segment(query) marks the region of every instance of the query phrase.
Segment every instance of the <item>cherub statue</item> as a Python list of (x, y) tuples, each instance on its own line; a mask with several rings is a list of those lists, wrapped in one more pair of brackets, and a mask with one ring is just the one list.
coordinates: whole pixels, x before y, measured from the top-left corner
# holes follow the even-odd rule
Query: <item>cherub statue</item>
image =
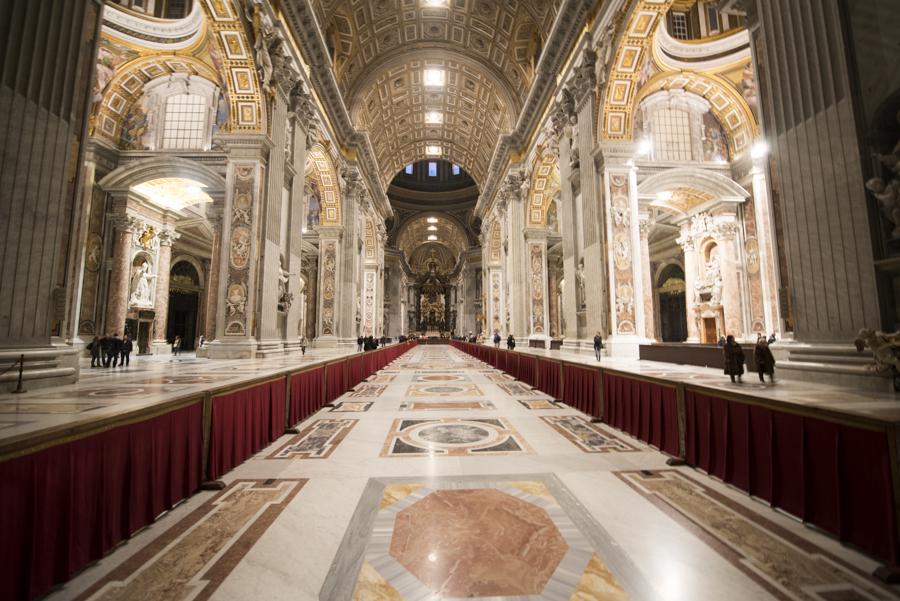
[(854, 342), (858, 352), (862, 352), (865, 348), (869, 348), (873, 355), (874, 365), (869, 368), (880, 373), (893, 373), (895, 380), (900, 374), (900, 332), (890, 333), (863, 328), (859, 332)]

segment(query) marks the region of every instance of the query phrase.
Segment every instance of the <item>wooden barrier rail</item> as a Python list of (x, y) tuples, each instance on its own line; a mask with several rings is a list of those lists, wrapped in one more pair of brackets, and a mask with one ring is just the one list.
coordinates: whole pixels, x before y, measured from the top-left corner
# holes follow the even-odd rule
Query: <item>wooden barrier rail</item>
[(723, 393), (715, 389), (634, 374), (628, 372), (452, 340), (451, 345), (527, 383), (591, 417), (596, 418), (671, 455), (834, 535), (891, 566), (900, 563), (900, 498), (900, 461), (897, 456), (897, 436), (893, 424), (818, 411), (779, 401)]
[(25, 600), (41, 596), (56, 584), (63, 582), (197, 491), (204, 479), (217, 479), (281, 436), (289, 426), (297, 424), (416, 345), (407, 342), (300, 369), (293, 369), (171, 401), (120, 416), (98, 420), (80, 429), (63, 435), (39, 437), (0, 456), (0, 526), (4, 543), (0, 546), (0, 599)]

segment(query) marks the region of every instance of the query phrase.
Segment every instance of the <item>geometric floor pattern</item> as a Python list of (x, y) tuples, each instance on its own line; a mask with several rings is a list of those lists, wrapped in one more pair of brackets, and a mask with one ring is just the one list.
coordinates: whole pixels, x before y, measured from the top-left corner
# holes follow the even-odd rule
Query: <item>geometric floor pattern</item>
[[(900, 589), (886, 587), (870, 577), (876, 562), (694, 469), (666, 466), (666, 455), (604, 424), (593, 424), (585, 416), (457, 350), (444, 346), (419, 346), (314, 415), (221, 478), (226, 489), (199, 492), (48, 596), (48, 600), (228, 601), (259, 600), (389, 601), (450, 599), (616, 601), (756, 601), (765, 599), (831, 601), (900, 599)], [(35, 412), (94, 412), (118, 400), (106, 382), (84, 397), (52, 398), (25, 409)], [(229, 378), (227, 371), (194, 370), (178, 375), (154, 374), (121, 394), (165, 394), (168, 388)]]

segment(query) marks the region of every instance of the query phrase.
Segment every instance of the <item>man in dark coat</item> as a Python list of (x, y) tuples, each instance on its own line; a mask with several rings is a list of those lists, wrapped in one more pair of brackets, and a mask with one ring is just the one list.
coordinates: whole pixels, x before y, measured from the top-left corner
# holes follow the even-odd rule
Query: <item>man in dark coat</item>
[(598, 330), (594, 337), (593, 341), (593, 345), (595, 352), (596, 357), (599, 362), (601, 359), (601, 354), (603, 346), (601, 334)]
[(510, 351), (514, 350), (516, 344), (514, 336), (511, 334), (509, 334), (507, 340), (507, 347)]
[(357, 352), (359, 352), (363, 351), (363, 345), (365, 341), (364, 337), (360, 334), (357, 339)]
[(101, 351), (101, 341), (98, 336), (94, 336), (93, 340), (87, 345), (87, 347), (91, 354), (91, 368), (103, 366)]
[(493, 335), (493, 340), (495, 348), (499, 348), (500, 346), (501, 340), (501, 336), (499, 332), (495, 330), (494, 337)]
[(742, 382), (742, 376), (744, 372), (744, 367), (745, 359), (743, 350), (738, 342), (736, 342), (733, 335), (728, 335), (723, 349), (724, 361), (725, 365), (724, 369), (724, 373), (730, 376), (732, 382)]
[(760, 381), (764, 382), (764, 375), (769, 375), (770, 382), (774, 382), (774, 375), (775, 359), (769, 347), (768, 341), (761, 335), (756, 344), (754, 355), (757, 367), (758, 376)]
[(133, 349), (133, 344), (128, 334), (125, 334), (121, 342), (120, 359), (120, 367), (126, 366), (130, 365), (130, 355)]
[(118, 364), (122, 346), (122, 340), (116, 332), (112, 338), (110, 343), (111, 367), (117, 367)]
[(103, 357), (103, 367), (109, 367), (111, 362), (112, 357), (111, 355), (112, 337), (107, 334), (100, 341), (100, 346)]

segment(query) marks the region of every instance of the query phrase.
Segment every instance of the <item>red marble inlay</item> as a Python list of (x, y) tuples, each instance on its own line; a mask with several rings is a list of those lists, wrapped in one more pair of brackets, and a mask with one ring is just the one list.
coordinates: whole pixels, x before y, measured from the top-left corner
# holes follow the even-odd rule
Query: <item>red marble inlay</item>
[(544, 509), (498, 490), (477, 489), (473, 490), (444, 490), (433, 492), (397, 514), (390, 549), (391, 555), (434, 592), (449, 597), (472, 597), (539, 594), (568, 550), (567, 544)]

